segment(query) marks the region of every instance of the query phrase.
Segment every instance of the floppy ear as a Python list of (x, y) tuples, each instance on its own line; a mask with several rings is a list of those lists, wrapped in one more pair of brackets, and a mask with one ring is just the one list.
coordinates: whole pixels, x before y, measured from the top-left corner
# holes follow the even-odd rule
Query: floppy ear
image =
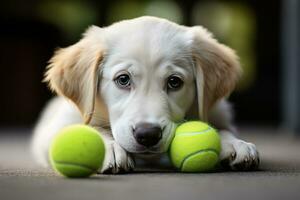
[(97, 90), (98, 76), (99, 69), (103, 56), (103, 49), (99, 41), (95, 41), (96, 37), (91, 36), (101, 28), (91, 27), (86, 33), (83, 39), (82, 39), (77, 43), (69, 47), (58, 50), (52, 58), (49, 65), (48, 65), (44, 80), (49, 83), (50, 88), (59, 94), (68, 98), (74, 102), (80, 110), (84, 120), (84, 122), (88, 124), (91, 120), (94, 109)]
[(239, 77), (241, 73), (241, 70), (238, 58), (233, 50), (228, 47), (217, 42), (207, 30), (199, 26), (190, 28), (189, 30), (192, 36), (191, 44), (192, 46), (192, 52), (194, 59), (194, 69), (196, 76), (197, 97), (198, 103), (198, 110), (200, 119), (207, 121), (208, 117), (208, 113), (211, 107), (220, 99), (230, 94), (234, 88)]

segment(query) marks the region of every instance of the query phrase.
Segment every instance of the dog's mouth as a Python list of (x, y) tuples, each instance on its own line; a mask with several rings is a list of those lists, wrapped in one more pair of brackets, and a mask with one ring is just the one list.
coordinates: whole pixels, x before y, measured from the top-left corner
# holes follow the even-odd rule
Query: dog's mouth
[(151, 156), (149, 155), (155, 155), (160, 154), (165, 152), (165, 148), (162, 148), (165, 146), (161, 144), (157, 144), (157, 145), (151, 147), (139, 146), (136, 148), (135, 152), (131, 152), (133, 153), (145, 155)]
[[(117, 134), (119, 129), (114, 129), (113, 132), (116, 135), (115, 140), (121, 147), (129, 153), (135, 154), (139, 154), (147, 156), (156, 155), (163, 153), (165, 153), (168, 149), (172, 139), (173, 135), (174, 129), (177, 125), (174, 123), (172, 123), (167, 126), (164, 126), (164, 128), (162, 132), (162, 136), (163, 136), (158, 142), (158, 143), (152, 146), (146, 146), (138, 143), (132, 135), (134, 134), (129, 130), (126, 135), (131, 135), (130, 139), (128, 141), (126, 138), (123, 134)], [(126, 128), (122, 128), (122, 130), (126, 130), (127, 126)], [(117, 137), (121, 135), (124, 137)]]
[(169, 147), (173, 137), (173, 136), (174, 135), (169, 133), (173, 133), (175, 128), (176, 128), (176, 124), (174, 122), (172, 125), (163, 129), (163, 135), (167, 135), (167, 138), (163, 139), (161, 139), (158, 143), (153, 146), (149, 147), (144, 146), (137, 143), (135, 145), (135, 150), (131, 153), (139, 154), (147, 156), (152, 156), (164, 153), (168, 150)]

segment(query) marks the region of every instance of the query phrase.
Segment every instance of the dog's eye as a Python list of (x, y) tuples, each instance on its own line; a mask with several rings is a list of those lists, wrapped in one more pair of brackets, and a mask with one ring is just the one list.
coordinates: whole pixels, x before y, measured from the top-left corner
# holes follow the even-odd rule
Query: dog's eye
[(131, 80), (129, 75), (127, 74), (122, 74), (120, 75), (114, 80), (118, 87), (123, 88), (129, 88), (131, 84)]
[(183, 85), (183, 82), (181, 78), (175, 75), (173, 75), (169, 77), (167, 81), (167, 88), (170, 90), (176, 90), (180, 89)]

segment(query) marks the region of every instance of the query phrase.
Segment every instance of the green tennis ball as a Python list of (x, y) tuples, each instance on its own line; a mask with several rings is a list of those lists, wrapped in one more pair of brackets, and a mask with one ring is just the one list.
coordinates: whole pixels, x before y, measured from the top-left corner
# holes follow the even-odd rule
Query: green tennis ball
[(201, 172), (210, 171), (214, 169), (219, 160), (219, 153), (221, 148), (220, 139), (218, 134), (215, 129), (214, 129), (207, 124), (199, 121), (191, 121), (182, 124), (178, 126), (175, 132), (175, 136), (171, 144), (170, 149), (170, 156), (171, 160), (175, 167), (179, 169), (184, 172)]
[(53, 168), (60, 174), (67, 177), (87, 177), (97, 172), (97, 171), (102, 165), (104, 159), (105, 153), (105, 146), (103, 141), (98, 131), (88, 126), (84, 125), (72, 125), (61, 129), (53, 140), (51, 144), (49, 154), (50, 162)]

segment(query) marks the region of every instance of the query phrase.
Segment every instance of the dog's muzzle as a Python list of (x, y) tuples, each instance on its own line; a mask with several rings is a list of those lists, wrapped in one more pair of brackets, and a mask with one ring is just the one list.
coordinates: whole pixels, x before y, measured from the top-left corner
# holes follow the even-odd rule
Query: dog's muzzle
[(144, 146), (148, 148), (153, 146), (155, 145), (161, 140), (162, 136), (162, 130), (160, 126), (156, 124), (146, 123), (140, 123), (136, 125), (135, 129), (133, 129), (133, 135), (135, 139), (139, 144)]

